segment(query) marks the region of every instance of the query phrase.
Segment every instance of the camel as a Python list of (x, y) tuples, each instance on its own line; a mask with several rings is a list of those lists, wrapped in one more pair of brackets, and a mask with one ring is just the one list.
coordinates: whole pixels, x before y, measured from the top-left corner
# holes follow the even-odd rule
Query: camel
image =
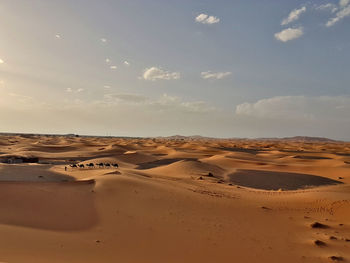
[(103, 169), (104, 164), (102, 163), (96, 163), (96, 167), (97, 166), (101, 168), (102, 167)]
[(94, 164), (92, 163), (88, 163), (90, 164), (86, 164), (87, 167), (94, 168)]

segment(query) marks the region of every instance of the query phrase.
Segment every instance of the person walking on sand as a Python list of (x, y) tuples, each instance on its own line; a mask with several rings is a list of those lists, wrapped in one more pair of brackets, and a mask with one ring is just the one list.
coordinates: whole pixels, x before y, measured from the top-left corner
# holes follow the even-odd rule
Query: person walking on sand
[(67, 171), (67, 167), (65, 165), (65, 171)]

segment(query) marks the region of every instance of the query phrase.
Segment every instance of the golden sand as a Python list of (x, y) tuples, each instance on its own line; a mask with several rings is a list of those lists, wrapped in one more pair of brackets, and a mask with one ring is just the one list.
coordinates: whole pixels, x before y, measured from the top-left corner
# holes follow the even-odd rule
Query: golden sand
[[(0, 136), (0, 161), (11, 160), (14, 164), (0, 163), (0, 262), (143, 262), (147, 263), (168, 262), (319, 262), (350, 261), (350, 143), (246, 140), (133, 139), (55, 136)], [(94, 168), (72, 168), (69, 164), (88, 164), (93, 162)], [(98, 163), (118, 164), (120, 168), (96, 167)], [(39, 158), (39, 163), (19, 163), (26, 158)]]

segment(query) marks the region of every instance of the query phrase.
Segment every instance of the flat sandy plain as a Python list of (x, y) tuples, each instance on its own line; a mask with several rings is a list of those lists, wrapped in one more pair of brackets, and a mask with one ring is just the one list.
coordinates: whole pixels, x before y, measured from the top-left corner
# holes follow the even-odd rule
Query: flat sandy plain
[[(130, 262), (161, 263), (186, 262), (350, 262), (350, 143), (332, 142), (319, 142), (246, 140), (140, 139), (54, 136), (2, 136), (0, 138), (0, 159), (4, 160), (14, 157), (39, 157), (39, 163), (0, 164), (0, 262)], [(67, 165), (74, 164), (101, 163), (118, 163), (120, 168), (72, 168)]]

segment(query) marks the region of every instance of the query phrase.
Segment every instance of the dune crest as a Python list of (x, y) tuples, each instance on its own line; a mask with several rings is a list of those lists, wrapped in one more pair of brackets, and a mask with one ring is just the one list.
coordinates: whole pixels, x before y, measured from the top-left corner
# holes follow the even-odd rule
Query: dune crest
[[(0, 139), (0, 180), (0, 261), (9, 262), (151, 262), (189, 262), (287, 262), (285, 263), (344, 261), (350, 260), (350, 143), (300, 138), (284, 140), (226, 140), (196, 137), (152, 138), (146, 139), (60, 136), (18, 135), (2, 135)], [(7, 162), (11, 156), (36, 158), (36, 162)]]

